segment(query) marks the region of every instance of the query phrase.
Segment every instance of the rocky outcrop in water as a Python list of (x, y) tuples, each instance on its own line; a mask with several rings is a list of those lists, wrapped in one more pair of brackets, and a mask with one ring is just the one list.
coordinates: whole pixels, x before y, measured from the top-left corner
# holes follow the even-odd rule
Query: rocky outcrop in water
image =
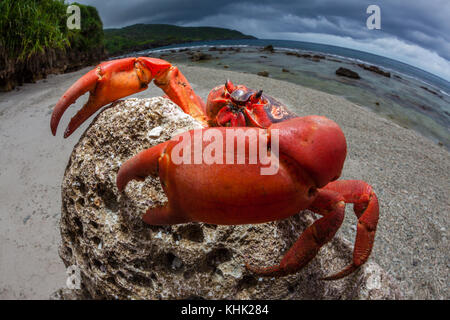
[(351, 70), (346, 68), (340, 67), (340, 68), (336, 70), (336, 75), (342, 76), (354, 79), (360, 79), (360, 78), (359, 74)]
[(272, 53), (274, 53), (275, 49), (274, 49), (273, 45), (270, 45), (270, 44), (266, 46), (262, 49), (262, 51), (266, 51)]
[(376, 66), (372, 65), (358, 64), (358, 66), (364, 69), (378, 74), (389, 78), (391, 77), (391, 73), (383, 70)]

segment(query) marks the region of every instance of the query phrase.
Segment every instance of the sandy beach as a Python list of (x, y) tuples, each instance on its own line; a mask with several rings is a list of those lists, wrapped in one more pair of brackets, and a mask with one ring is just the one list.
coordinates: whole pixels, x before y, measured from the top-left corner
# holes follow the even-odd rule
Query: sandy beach
[[(317, 114), (329, 117), (341, 126), (347, 138), (348, 154), (341, 179), (363, 179), (373, 186), (380, 200), (381, 215), (371, 259), (376, 262), (403, 285), (405, 298), (434, 299), (449, 299), (449, 249), (448, 238), (450, 203), (450, 156), (448, 151), (413, 131), (400, 126), (342, 98), (282, 81), (250, 74), (178, 65), (198, 94), (205, 100), (211, 88), (229, 79), (255, 89), (262, 89), (282, 102), (299, 115)], [(0, 299), (47, 299), (56, 290), (65, 286), (66, 270), (58, 255), (61, 182), (71, 151), (88, 124), (87, 122), (68, 139), (62, 139), (63, 130), (71, 117), (87, 101), (87, 96), (81, 98), (65, 114), (56, 137), (52, 136), (49, 128), (50, 116), (55, 103), (69, 86), (91, 68), (87, 68), (77, 72), (51, 76), (34, 84), (27, 84), (14, 91), (0, 94), (0, 231)], [(356, 228), (356, 220), (349, 205), (345, 221), (338, 234), (353, 241)], [(132, 97), (150, 97), (163, 95), (161, 90), (153, 85), (149, 89)]]

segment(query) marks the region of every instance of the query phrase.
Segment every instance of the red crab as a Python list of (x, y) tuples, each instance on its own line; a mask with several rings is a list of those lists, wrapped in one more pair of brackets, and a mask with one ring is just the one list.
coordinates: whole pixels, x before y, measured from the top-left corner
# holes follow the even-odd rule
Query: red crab
[[(203, 162), (190, 164), (175, 163), (171, 152), (182, 142), (171, 140), (143, 151), (127, 161), (121, 167), (117, 176), (118, 191), (124, 192), (127, 183), (134, 179), (141, 180), (150, 175), (158, 175), (169, 201), (164, 207), (149, 209), (142, 217), (146, 223), (157, 225), (185, 223), (193, 221), (215, 224), (239, 224), (260, 223), (283, 219), (308, 209), (322, 216), (304, 231), (278, 265), (265, 268), (246, 265), (249, 270), (259, 275), (280, 276), (297, 272), (313, 259), (321, 247), (333, 238), (343, 221), (346, 203), (353, 203), (358, 222), (353, 262), (339, 272), (324, 279), (329, 280), (339, 279), (350, 274), (367, 261), (373, 245), (379, 213), (378, 200), (371, 186), (363, 181), (353, 180), (336, 181), (340, 176), (346, 155), (346, 141), (343, 133), (336, 123), (322, 116), (298, 117), (274, 98), (241, 85), (233, 85), (230, 81), (213, 89), (209, 94), (206, 105), (195, 93), (178, 68), (163, 60), (146, 57), (138, 57), (104, 62), (86, 74), (68, 89), (55, 106), (51, 120), (51, 129), (54, 136), (61, 117), (66, 109), (80, 96), (89, 91), (89, 100), (71, 120), (64, 134), (66, 138), (82, 123), (100, 108), (116, 100), (146, 89), (151, 80), (165, 92), (167, 96), (182, 109), (204, 125), (203, 129), (190, 131), (187, 135), (208, 134), (213, 130), (226, 134), (230, 127), (242, 127), (234, 141), (239, 140), (249, 149), (251, 143), (258, 143), (263, 138), (271, 141), (276, 135), (279, 140), (278, 171), (272, 175), (261, 175), (262, 164), (231, 164), (220, 161), (207, 164)], [(202, 141), (202, 147), (206, 147), (209, 143)]]

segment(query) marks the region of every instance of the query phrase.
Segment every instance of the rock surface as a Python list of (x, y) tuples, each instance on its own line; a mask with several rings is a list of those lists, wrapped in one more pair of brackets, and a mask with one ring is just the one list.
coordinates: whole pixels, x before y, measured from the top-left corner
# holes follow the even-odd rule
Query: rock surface
[[(402, 294), (396, 283), (376, 264), (370, 261), (356, 273), (340, 281), (320, 281), (321, 277), (336, 272), (351, 261), (352, 243), (337, 237), (324, 247), (310, 264), (297, 274), (279, 278), (257, 278), (245, 269), (244, 263), (248, 258), (251, 264), (267, 265), (277, 263), (283, 254), (295, 241), (306, 226), (312, 223), (314, 215), (307, 211), (282, 221), (256, 225), (222, 226), (193, 223), (165, 227), (149, 226), (141, 222), (140, 215), (149, 207), (164, 203), (166, 199), (158, 180), (150, 177), (143, 182), (131, 182), (124, 193), (119, 194), (115, 184), (117, 171), (122, 163), (140, 151), (169, 139), (174, 135), (201, 126), (167, 99), (162, 98), (132, 99), (119, 102), (99, 114), (75, 147), (66, 170), (62, 186), (62, 214), (60, 223), (62, 240), (60, 255), (66, 266), (78, 265), (81, 275), (81, 297), (115, 299), (172, 299), (185, 298), (230, 299), (388, 299), (402, 298)], [(61, 290), (55, 297), (61, 299), (74, 299), (74, 291)]]

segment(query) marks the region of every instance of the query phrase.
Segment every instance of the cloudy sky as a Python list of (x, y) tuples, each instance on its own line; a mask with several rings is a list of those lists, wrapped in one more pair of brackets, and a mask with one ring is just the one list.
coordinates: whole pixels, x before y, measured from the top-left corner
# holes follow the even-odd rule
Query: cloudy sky
[[(412, 1), (398, 0), (317, 0), (308, 1), (298, 0), (127, 0), (79, 0), (80, 3), (94, 5), (98, 9), (105, 28), (120, 27), (137, 23), (164, 23), (185, 26), (214, 26), (234, 29), (264, 39), (280, 39), (305, 41), (335, 45), (369, 52), (402, 61), (430, 72), (450, 81), (450, 0), (416, 0)], [(381, 10), (381, 30), (369, 30), (366, 26), (366, 21), (369, 16), (365, 11), (370, 4), (377, 4)]]

